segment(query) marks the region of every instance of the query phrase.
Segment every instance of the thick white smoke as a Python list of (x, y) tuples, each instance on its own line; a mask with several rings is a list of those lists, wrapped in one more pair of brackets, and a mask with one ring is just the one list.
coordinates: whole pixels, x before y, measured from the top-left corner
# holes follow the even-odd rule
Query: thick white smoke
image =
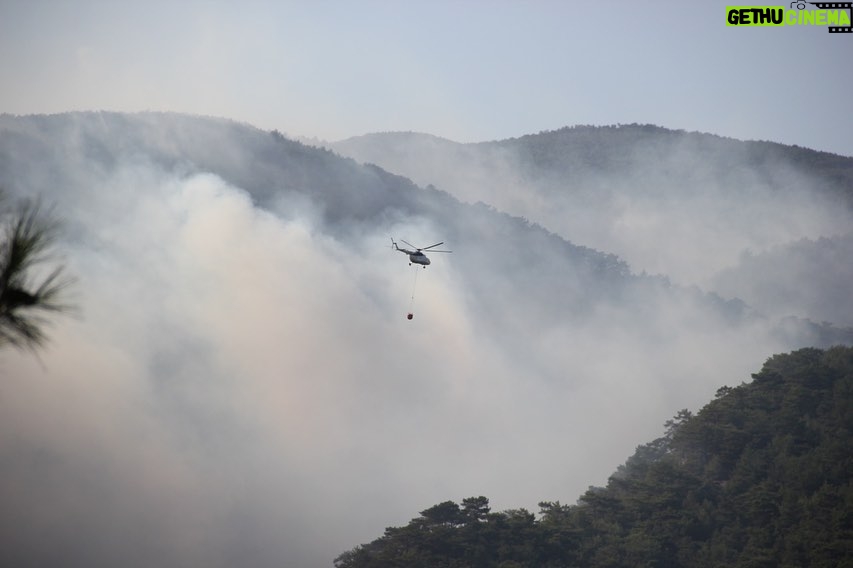
[[(530, 298), (515, 275), (490, 268), (498, 255), (516, 255), (520, 272), (534, 269), (527, 257), (545, 252), (519, 249), (504, 235), (496, 235), (493, 249), (465, 252), (466, 242), (447, 242), (455, 253), (437, 256), (418, 276), (413, 321), (406, 320), (414, 278), (404, 256), (390, 249), (390, 234), (423, 245), (445, 238), (441, 218), (392, 218), (346, 239), (323, 222), (311, 197), (281, 195), (268, 210), (258, 207), (244, 190), (209, 172), (165, 168), (135, 151), (111, 161), (91, 158), (91, 141), (68, 142), (43, 168), (32, 167), (40, 158), (21, 149), (6, 174), (20, 193), (40, 193), (62, 213), (68, 237), (59, 247), (78, 283), (72, 294), (81, 316), (58, 320), (51, 330), (52, 344), (38, 357), (6, 350), (0, 357), (0, 504), (7, 565), (71, 565), (329, 566), (336, 555), (443, 500), (488, 495), (494, 508), (525, 507), (535, 511), (538, 500), (574, 501), (590, 484), (601, 485), (635, 447), (659, 435), (664, 421), (681, 408), (704, 405), (719, 386), (747, 380), (767, 356), (783, 347), (761, 319), (735, 326), (715, 317), (690, 293), (670, 294), (659, 287), (637, 288), (631, 297), (596, 305), (577, 320), (550, 317), (561, 297)], [(476, 258), (490, 285), (488, 299), (474, 293), (464, 261)], [(172, 142), (151, 132), (155, 149)]]

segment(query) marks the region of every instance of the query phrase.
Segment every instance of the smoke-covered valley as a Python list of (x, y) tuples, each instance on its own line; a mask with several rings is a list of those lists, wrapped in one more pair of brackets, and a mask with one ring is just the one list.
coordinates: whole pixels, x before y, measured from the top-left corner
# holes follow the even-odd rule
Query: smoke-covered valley
[[(172, 114), (75, 113), (51, 116), (0, 117), (0, 185), (11, 197), (42, 199), (62, 219), (64, 234), (57, 253), (78, 281), (70, 293), (80, 315), (56, 321), (48, 348), (38, 356), (7, 351), (0, 354), (0, 502), (6, 566), (85, 565), (329, 566), (335, 556), (435, 502), (487, 494), (494, 508), (533, 507), (542, 499), (572, 502), (590, 485), (601, 485), (637, 445), (660, 435), (663, 421), (680, 409), (702, 406), (720, 386), (745, 381), (770, 354), (795, 348), (849, 340), (853, 311), (844, 282), (850, 282), (852, 158), (647, 128), (592, 130), (578, 141), (565, 138), (573, 129), (494, 143), (462, 145), (423, 136), (380, 135), (325, 151), (232, 121)], [(443, 240), (452, 251), (422, 270), (389, 248), (391, 235), (422, 246)]]

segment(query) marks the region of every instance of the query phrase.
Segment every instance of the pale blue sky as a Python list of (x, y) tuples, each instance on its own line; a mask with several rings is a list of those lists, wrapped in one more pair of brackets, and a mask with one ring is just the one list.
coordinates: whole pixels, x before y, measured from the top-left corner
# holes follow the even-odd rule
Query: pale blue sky
[(737, 28), (725, 26), (725, 2), (641, 1), (562, 2), (552, 1), (259, 1), (0, 0), (0, 112), (23, 114), (87, 110), (163, 110), (222, 116), (294, 135), (334, 140), (375, 131), (409, 130), (426, 132), (464, 142), (499, 139), (579, 124), (649, 123), (746, 139), (765, 139), (853, 156), (853, 116), (850, 112), (853, 35), (831, 33), (815, 27)]

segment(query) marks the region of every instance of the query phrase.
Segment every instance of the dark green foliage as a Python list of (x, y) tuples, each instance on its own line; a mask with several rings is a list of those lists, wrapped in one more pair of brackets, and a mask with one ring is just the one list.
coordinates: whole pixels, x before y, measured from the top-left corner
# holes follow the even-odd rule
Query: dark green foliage
[(70, 281), (63, 276), (63, 268), (59, 267), (41, 275), (37, 275), (37, 267), (47, 259), (46, 255), (54, 240), (55, 226), (41, 215), (39, 205), (35, 203), (26, 205), (2, 218), (2, 234), (0, 238), (0, 347), (7, 345), (23, 348), (32, 348), (42, 344), (46, 340), (43, 313), (64, 311), (68, 308), (62, 301), (62, 293)]
[(339, 568), (444, 566), (449, 567), (788, 567), (853, 567), (853, 348), (837, 347), (826, 350), (808, 348), (770, 358), (751, 383), (719, 389), (715, 399), (694, 415), (685, 409), (665, 424), (665, 436), (641, 446), (611, 478), (605, 488), (592, 487), (572, 506), (542, 501), (538, 518), (524, 509), (491, 513), (485, 497), (463, 499), (461, 507), (451, 500), (429, 508), (403, 528), (388, 528), (383, 537), (338, 556), (334, 564)]

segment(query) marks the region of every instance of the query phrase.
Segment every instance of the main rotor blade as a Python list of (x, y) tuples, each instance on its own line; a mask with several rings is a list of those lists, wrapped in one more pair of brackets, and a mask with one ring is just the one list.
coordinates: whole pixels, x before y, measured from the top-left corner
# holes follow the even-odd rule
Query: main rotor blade
[(444, 242), (440, 242), (433, 245), (431, 245), (420, 250), (428, 250), (439, 245), (444, 244)]
[(453, 251), (445, 250), (430, 250), (429, 253), (450, 253)]
[(415, 249), (420, 250), (419, 248), (414, 245), (402, 239), (401, 238), (401, 242), (402, 242)]

